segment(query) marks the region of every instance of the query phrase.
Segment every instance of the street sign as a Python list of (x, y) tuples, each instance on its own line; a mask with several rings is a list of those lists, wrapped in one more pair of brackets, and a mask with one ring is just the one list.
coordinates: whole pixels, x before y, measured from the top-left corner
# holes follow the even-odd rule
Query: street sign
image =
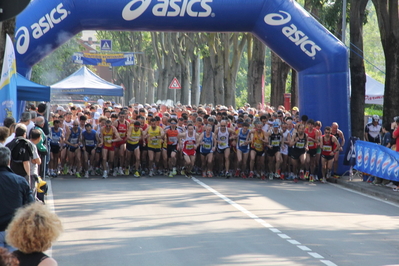
[(177, 78), (175, 77), (172, 81), (170, 85), (169, 84), (169, 89), (181, 89), (181, 86)]
[(112, 51), (112, 40), (101, 40), (100, 43), (100, 47), (101, 51)]

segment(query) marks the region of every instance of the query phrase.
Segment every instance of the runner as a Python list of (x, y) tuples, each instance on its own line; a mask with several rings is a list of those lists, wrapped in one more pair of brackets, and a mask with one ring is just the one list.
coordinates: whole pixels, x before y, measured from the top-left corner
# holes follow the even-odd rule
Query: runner
[(58, 120), (54, 120), (53, 123), (53, 127), (51, 127), (50, 136), (50, 146), (51, 150), (49, 168), (51, 177), (57, 177), (58, 173), (58, 164), (60, 159), (61, 151), (61, 147), (63, 147), (64, 137), (64, 132), (62, 128), (60, 128), (60, 121)]
[(127, 158), (126, 162), (129, 167), (130, 163), (131, 153), (134, 153), (135, 161), (135, 165), (134, 170), (135, 168), (134, 176), (136, 177), (140, 177), (140, 171), (139, 173), (140, 165), (140, 142), (142, 142), (143, 138), (143, 130), (139, 127), (141, 127), (141, 122), (137, 121), (133, 123), (135, 124), (131, 124), (128, 131), (127, 136), (127, 143), (126, 147), (127, 151)]
[(150, 127), (147, 128), (144, 132), (144, 136), (147, 140), (148, 154), (149, 170), (150, 168), (149, 176), (151, 177), (154, 175), (159, 163), (160, 159), (162, 143), (162, 140), (164, 136), (164, 132), (162, 128), (156, 125), (156, 120), (157, 119), (153, 118), (150, 121)]
[[(114, 168), (114, 173), (116, 172), (120, 175), (128, 175), (130, 170), (126, 167), (125, 169), (125, 158), (126, 146), (127, 132), (129, 128), (130, 124), (125, 118), (126, 118), (126, 112), (124, 111), (120, 111), (118, 115), (118, 119), (113, 123), (113, 125), (117, 130), (119, 134), (119, 135), (122, 140), (115, 143), (115, 153), (114, 164), (115, 170)], [(117, 166), (119, 161), (119, 168), (118, 170)]]
[[(280, 152), (283, 141), (283, 136), (279, 131), (279, 124), (276, 120), (272, 125), (273, 127), (272, 131), (269, 134), (268, 148), (267, 153), (270, 158), (269, 159), (269, 180), (273, 180), (273, 177), (280, 178), (281, 176), (281, 171), (280, 166), (282, 162), (282, 157)], [(274, 171), (274, 176), (273, 174)]]
[(333, 164), (334, 156), (339, 150), (340, 146), (338, 141), (335, 136), (331, 136), (331, 127), (327, 126), (324, 131), (324, 135), (322, 136), (321, 147), (322, 151), (321, 155), (322, 175), (323, 175), (321, 183), (326, 183), (326, 177), (329, 178), (330, 176), (330, 172), (332, 168)]
[(237, 137), (236, 147), (237, 157), (237, 169), (235, 173), (235, 177), (239, 177), (241, 175), (242, 178), (246, 178), (245, 172), (247, 165), (248, 158), (250, 149), (249, 146), (250, 140), (249, 142), (250, 136), (249, 124), (245, 122), (246, 123), (242, 123), (242, 127), (238, 130)]
[(198, 137), (198, 142), (200, 146), (200, 150), (202, 167), (202, 177), (209, 177), (209, 178), (213, 177), (213, 171), (212, 173), (213, 163), (213, 155), (215, 151), (216, 147), (215, 142), (213, 138), (212, 125), (209, 124), (204, 127), (205, 131)]
[(332, 176), (336, 178), (339, 178), (339, 176), (337, 172), (338, 170), (339, 153), (343, 151), (343, 148), (345, 144), (345, 138), (343, 133), (340, 129), (339, 131), (339, 127), (338, 123), (334, 122), (333, 121), (331, 128), (331, 135), (335, 136), (340, 144), (339, 152), (335, 153), (334, 158)]
[(195, 131), (194, 126), (193, 124), (188, 124), (187, 127), (187, 131), (182, 133), (178, 134), (179, 143), (182, 143), (182, 149), (183, 157), (185, 161), (184, 173), (187, 178), (192, 178), (192, 170), (195, 162), (197, 145), (196, 142), (196, 135)]
[[(221, 162), (220, 165), (225, 166), (225, 170), (224, 174), (222, 169), (221, 174), (219, 175), (223, 176), (225, 175), (227, 179), (231, 177), (231, 173), (229, 172), (230, 160), (229, 161), (230, 151), (229, 140), (234, 138), (235, 133), (233, 129), (229, 128), (227, 128), (227, 121), (225, 120), (221, 120), (220, 125), (221, 126), (217, 127), (214, 135), (214, 140), (216, 144), (217, 142), (216, 157), (217, 162)], [(223, 158), (224, 160), (224, 165), (223, 162)]]
[(166, 149), (167, 153), (168, 163), (169, 173), (169, 177), (173, 177), (173, 176), (177, 175), (176, 164), (177, 157), (178, 151), (178, 135), (184, 131), (180, 128), (181, 129), (177, 128), (177, 119), (172, 117), (169, 121), (170, 126), (166, 128), (165, 132), (167, 147)]
[[(100, 142), (99, 146), (102, 147), (102, 153), (103, 173), (103, 177), (104, 179), (108, 178), (108, 173), (109, 169), (113, 169), (114, 157), (115, 147), (114, 143), (122, 140), (119, 135), (118, 131), (117, 130), (113, 125), (112, 127), (112, 121), (110, 120), (106, 120), (105, 125), (105, 126), (101, 128), (101, 135)], [(117, 172), (115, 170), (112, 175), (117, 176)], [(108, 168), (107, 166), (108, 163)]]
[(81, 131), (79, 127), (79, 123), (77, 120), (73, 121), (73, 126), (67, 134), (65, 139), (67, 140), (65, 142), (68, 146), (67, 151), (69, 170), (69, 174), (71, 175), (75, 175), (76, 173), (76, 177), (80, 178), (81, 177), (80, 172), (81, 164), (80, 160), (81, 154), (80, 146), (81, 144), (80, 140), (81, 136)]
[(319, 131), (314, 128), (315, 123), (313, 119), (309, 119), (307, 122), (307, 127), (305, 130), (306, 135), (307, 133), (308, 139), (308, 149), (306, 157), (306, 168), (307, 170), (305, 174), (305, 179), (309, 179), (309, 182), (314, 182), (314, 177), (316, 173), (315, 170), (316, 170), (317, 148), (319, 144), (320, 135), (319, 137), (318, 132)]
[[(82, 132), (83, 154), (84, 166), (85, 174), (84, 178), (89, 178), (89, 174), (94, 175), (94, 171), (96, 164), (95, 158), (96, 150), (99, 140), (95, 130), (92, 129), (92, 125), (89, 123), (85, 125), (85, 131)], [(89, 165), (89, 161), (90, 159), (90, 163)]]
[(256, 162), (257, 170), (261, 173), (261, 177), (264, 181), (265, 177), (263, 164), (264, 166), (264, 158), (265, 146), (268, 142), (266, 135), (266, 134), (262, 129), (263, 124), (259, 121), (255, 121), (255, 128), (252, 130), (250, 140), (251, 144), (250, 149), (250, 169), (249, 178), (253, 178), (254, 176), (254, 167)]
[(282, 156), (281, 172), (280, 177), (283, 180), (287, 177), (289, 176), (289, 163), (288, 148), (290, 144), (291, 140), (291, 136), (289, 131), (288, 130), (288, 126), (286, 122), (283, 122), (281, 128), (282, 128), (283, 142), (281, 147), (280, 152)]
[(304, 169), (306, 158), (306, 152), (308, 149), (308, 144), (307, 140), (308, 138), (306, 133), (304, 133), (304, 124), (300, 123), (297, 127), (297, 131), (294, 136), (293, 136), (291, 141), (290, 146), (293, 146), (291, 154), (291, 159), (293, 170), (294, 177), (294, 182), (298, 181), (297, 177), (298, 171), (299, 168), (299, 175), (300, 179), (304, 179)]

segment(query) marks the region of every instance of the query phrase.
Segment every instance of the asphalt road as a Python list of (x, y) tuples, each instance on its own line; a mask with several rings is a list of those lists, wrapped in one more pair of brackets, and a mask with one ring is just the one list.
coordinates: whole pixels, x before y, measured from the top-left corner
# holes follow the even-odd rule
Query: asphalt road
[(385, 202), (343, 189), (337, 185), (301, 182), (295, 184), (289, 181), (269, 181), (230, 179), (187, 178), (181, 177), (170, 178), (161, 176), (139, 179), (130, 177), (78, 179), (67, 177), (52, 179), (51, 184), (55, 211), (62, 219), (65, 231), (51, 251), (60, 266), (142, 265), (146, 266), (247, 265), (342, 265), (346, 266), (399, 265), (399, 206)]

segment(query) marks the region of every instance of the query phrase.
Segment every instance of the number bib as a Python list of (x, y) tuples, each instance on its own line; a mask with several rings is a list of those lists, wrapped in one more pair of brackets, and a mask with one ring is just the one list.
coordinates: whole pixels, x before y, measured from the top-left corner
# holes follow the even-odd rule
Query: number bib
[(78, 142), (78, 138), (71, 138), (70, 143), (73, 144), (77, 144)]
[(88, 146), (94, 146), (95, 144), (94, 140), (85, 140), (85, 145)]
[(272, 146), (277, 147), (275, 146), (280, 146), (280, 141), (278, 140), (273, 140), (272, 142)]
[(297, 141), (296, 146), (297, 148), (302, 149), (305, 147), (305, 143), (301, 143), (303, 142), (299, 143)]
[(331, 152), (332, 150), (332, 146), (323, 146), (323, 151), (327, 152)]

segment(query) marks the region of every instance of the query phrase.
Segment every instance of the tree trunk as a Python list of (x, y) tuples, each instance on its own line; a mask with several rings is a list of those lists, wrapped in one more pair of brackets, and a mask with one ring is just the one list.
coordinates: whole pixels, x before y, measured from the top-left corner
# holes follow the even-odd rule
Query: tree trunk
[(271, 80), (271, 95), (270, 99), (271, 103), (271, 106), (277, 107), (284, 104), (284, 92), (285, 94), (287, 76), (290, 69), (290, 66), (283, 61), (280, 57), (273, 52), (272, 53), (272, 62), (271, 67), (272, 71)]
[(399, 61), (399, 29), (398, 6), (398, 1), (396, 0), (381, 1), (373, 0), (377, 15), (379, 25), (382, 44), (385, 53), (386, 71), (383, 112), (384, 116), (383, 121), (385, 123), (391, 122), (393, 118), (398, 115), (397, 104), (399, 101), (399, 67), (398, 69)]
[(295, 106), (298, 106), (298, 85), (297, 74), (296, 70), (292, 69), (291, 72), (291, 104), (290, 109)]
[(264, 92), (262, 94), (262, 89), (264, 90), (264, 80), (265, 64), (266, 46), (259, 40), (255, 37), (249, 34), (248, 41), (248, 71), (247, 75), (248, 93), (248, 103), (252, 106), (256, 106), (259, 102), (263, 102), (262, 97), (264, 97)]
[(192, 73), (191, 92), (191, 104), (193, 105), (197, 105), (199, 104), (200, 86), (200, 58), (199, 53), (198, 55), (193, 57), (192, 62)]
[(211, 63), (210, 57), (208, 56), (207, 56), (203, 58), (203, 77), (201, 94), (200, 99), (200, 103), (207, 104), (214, 103), (214, 72)]

